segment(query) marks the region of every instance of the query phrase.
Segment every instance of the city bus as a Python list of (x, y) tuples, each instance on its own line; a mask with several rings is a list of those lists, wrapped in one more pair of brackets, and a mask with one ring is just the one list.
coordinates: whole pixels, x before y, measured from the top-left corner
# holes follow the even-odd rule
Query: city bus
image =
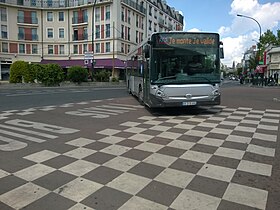
[(128, 91), (133, 95), (137, 97), (140, 102), (151, 108), (164, 107), (178, 107), (219, 105), (221, 100), (220, 86), (221, 82), (220, 59), (223, 58), (223, 46), (218, 33), (193, 32), (177, 32), (160, 32), (152, 34), (149, 40), (139, 46), (133, 55), (128, 58), (126, 62), (127, 80)]

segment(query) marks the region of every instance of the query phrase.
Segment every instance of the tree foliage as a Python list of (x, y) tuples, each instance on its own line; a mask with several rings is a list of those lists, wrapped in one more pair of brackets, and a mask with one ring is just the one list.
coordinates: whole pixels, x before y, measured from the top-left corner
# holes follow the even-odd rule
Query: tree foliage
[(28, 63), (24, 61), (16, 61), (11, 65), (10, 70), (10, 83), (21, 83), (23, 79), (24, 76), (28, 70)]
[(76, 83), (81, 84), (79, 83), (83, 82), (87, 80), (88, 73), (87, 69), (84, 68), (80, 66), (74, 66), (68, 69), (68, 71), (67, 76), (70, 81)]

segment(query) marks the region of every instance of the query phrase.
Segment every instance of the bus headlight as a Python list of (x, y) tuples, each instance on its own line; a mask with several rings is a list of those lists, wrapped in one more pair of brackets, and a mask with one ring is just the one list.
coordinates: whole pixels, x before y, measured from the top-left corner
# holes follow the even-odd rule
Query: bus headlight
[(219, 90), (215, 89), (217, 90), (212, 91), (212, 95), (216, 96), (220, 95), (220, 94)]
[(166, 96), (163, 91), (159, 89), (158, 91), (157, 89), (156, 95), (157, 97), (161, 97), (162, 98), (166, 97)]

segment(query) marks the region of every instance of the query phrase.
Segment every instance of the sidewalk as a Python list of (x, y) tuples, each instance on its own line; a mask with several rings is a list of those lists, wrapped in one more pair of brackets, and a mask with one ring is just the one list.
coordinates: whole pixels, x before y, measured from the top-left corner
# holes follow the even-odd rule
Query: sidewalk
[(80, 84), (78, 84), (70, 82), (64, 82), (59, 84), (61, 85), (57, 86), (45, 86), (41, 84), (35, 83), (9, 83), (9, 81), (1, 81), (0, 79), (0, 89), (20, 88), (26, 89), (31, 88), (50, 88), (67, 87), (71, 88), (72, 87), (105, 87), (103, 88), (110, 87), (126, 87), (126, 83), (122, 81), (120, 82), (84, 82)]

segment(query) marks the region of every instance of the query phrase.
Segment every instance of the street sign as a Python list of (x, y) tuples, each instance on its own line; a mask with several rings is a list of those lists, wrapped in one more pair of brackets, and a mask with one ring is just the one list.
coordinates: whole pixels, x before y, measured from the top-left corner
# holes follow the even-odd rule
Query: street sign
[(84, 60), (93, 60), (94, 59), (94, 55), (93, 51), (86, 51), (88, 52), (84, 52)]

